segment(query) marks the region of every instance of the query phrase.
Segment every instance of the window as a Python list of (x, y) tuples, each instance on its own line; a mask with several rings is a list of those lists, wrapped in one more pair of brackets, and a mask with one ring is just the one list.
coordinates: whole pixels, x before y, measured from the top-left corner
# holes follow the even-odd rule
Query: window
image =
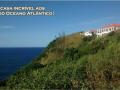
[(105, 30), (108, 31), (108, 29)]

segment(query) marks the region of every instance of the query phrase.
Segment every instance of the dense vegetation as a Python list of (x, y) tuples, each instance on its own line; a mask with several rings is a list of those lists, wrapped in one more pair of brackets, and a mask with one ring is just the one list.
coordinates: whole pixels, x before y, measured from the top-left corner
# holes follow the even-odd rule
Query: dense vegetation
[[(120, 33), (118, 32), (113, 32), (108, 35), (101, 37), (95, 37), (97, 36), (89, 37), (85, 37), (81, 35), (79, 39), (79, 37), (74, 35), (63, 37), (58, 38), (49, 44), (45, 51), (42, 55), (35, 60), (34, 59), (33, 63), (25, 67), (12, 76), (7, 80), (6, 81), (1, 83), (2, 88), (13, 89), (86, 89), (84, 90), (91, 89), (101, 89), (99, 90), (106, 89), (114, 89), (112, 90), (120, 89)], [(77, 41), (74, 40), (77, 38)], [(74, 39), (71, 37), (75, 37)], [(68, 41), (71, 40), (72, 42)]]

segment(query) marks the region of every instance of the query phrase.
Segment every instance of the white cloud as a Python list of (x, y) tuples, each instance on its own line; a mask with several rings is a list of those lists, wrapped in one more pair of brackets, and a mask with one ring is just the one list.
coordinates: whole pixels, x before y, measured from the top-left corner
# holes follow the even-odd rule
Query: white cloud
[(1, 27), (0, 25), (0, 29), (14, 29), (15, 27), (16, 26), (6, 25), (2, 25)]

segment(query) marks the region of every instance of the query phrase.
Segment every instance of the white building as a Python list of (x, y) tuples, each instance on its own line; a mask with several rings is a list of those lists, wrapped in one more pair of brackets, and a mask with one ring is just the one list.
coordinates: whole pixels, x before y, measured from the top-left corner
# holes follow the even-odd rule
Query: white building
[(85, 32), (84, 35), (87, 36), (92, 36), (93, 34), (93, 33), (97, 35), (97, 36), (101, 36), (109, 33), (113, 31), (119, 30), (120, 28), (120, 24), (110, 24), (108, 25), (107, 25), (99, 29)]
[(88, 31), (83, 34), (86, 36), (92, 36), (92, 32)]
[(115, 31), (119, 29), (120, 29), (120, 24), (110, 24), (108, 25), (107, 25), (99, 29), (97, 29), (96, 35), (99, 36), (101, 36), (109, 33), (113, 31)]

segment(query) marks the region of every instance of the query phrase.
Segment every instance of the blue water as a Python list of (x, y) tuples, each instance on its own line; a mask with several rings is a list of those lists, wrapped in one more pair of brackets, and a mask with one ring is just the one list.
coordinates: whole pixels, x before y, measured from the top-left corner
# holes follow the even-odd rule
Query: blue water
[(0, 48), (0, 80), (3, 80), (10, 76), (10, 75), (14, 73), (18, 70), (23, 66), (26, 64), (30, 63), (33, 59), (37, 57), (43, 50), (43, 48)]

